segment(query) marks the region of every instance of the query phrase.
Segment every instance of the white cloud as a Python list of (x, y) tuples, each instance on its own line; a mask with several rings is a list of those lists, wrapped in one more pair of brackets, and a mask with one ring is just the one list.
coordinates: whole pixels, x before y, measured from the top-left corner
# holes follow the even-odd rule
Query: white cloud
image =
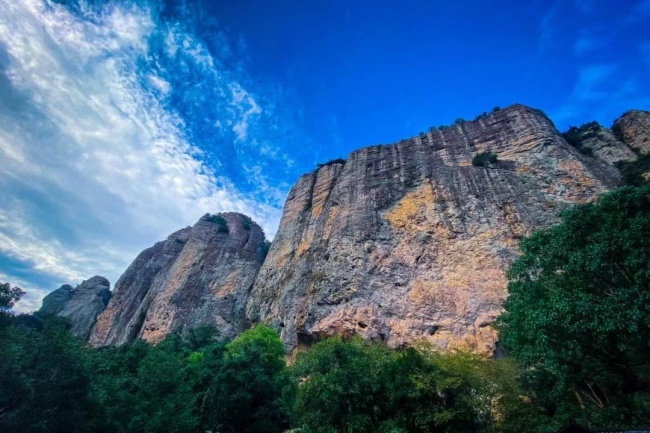
[[(650, 99), (642, 94), (640, 82), (635, 76), (620, 68), (618, 64), (609, 63), (585, 65), (579, 70), (577, 79), (570, 94), (562, 105), (550, 113), (551, 117), (560, 125), (575, 124), (588, 121), (597, 120), (604, 124), (612, 121), (616, 116), (620, 116), (624, 112), (633, 108), (646, 109), (650, 103)], [(589, 118), (584, 117), (589, 112)]]
[[(0, 52), (0, 97), (0, 254), (27, 263), (58, 281), (74, 284), (95, 274), (105, 275), (113, 283), (139, 251), (172, 232), (195, 221), (205, 212), (236, 211), (246, 213), (261, 224), (268, 234), (273, 235), (280, 217), (280, 208), (262, 204), (238, 191), (232, 183), (204, 161), (203, 152), (186, 137), (183, 119), (164, 105), (163, 100), (172, 90), (173, 84), (157, 74), (145, 75), (148, 86), (143, 85), (137, 62), (150, 55), (149, 39), (157, 24), (147, 8), (113, 4), (98, 12), (93, 10), (92, 19), (82, 19), (59, 4), (44, 0), (0, 0)], [(239, 140), (247, 140), (251, 123), (263, 110), (253, 96), (240, 83), (228, 83), (232, 93), (233, 120), (232, 128)], [(213, 74), (219, 75), (218, 64), (204, 47), (177, 29), (168, 29), (166, 51), (173, 54), (184, 49)], [(30, 293), (31, 301), (23, 303), (23, 310), (32, 308), (37, 299)], [(39, 287), (39, 296), (57, 287)], [(36, 289), (23, 280), (24, 288)], [(0, 274), (9, 281), (11, 274)]]

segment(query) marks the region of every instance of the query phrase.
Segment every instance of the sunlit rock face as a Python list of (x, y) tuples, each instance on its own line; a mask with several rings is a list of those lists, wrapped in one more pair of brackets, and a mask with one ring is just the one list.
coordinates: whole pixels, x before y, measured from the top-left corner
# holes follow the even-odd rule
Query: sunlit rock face
[(45, 315), (55, 315), (67, 320), (70, 326), (70, 331), (74, 336), (83, 340), (87, 340), (99, 314), (105, 310), (111, 296), (109, 280), (100, 276), (94, 276), (74, 288), (69, 285), (64, 285), (47, 295), (43, 300), (42, 306), (36, 314), (40, 316)]
[(171, 332), (187, 330), (203, 326), (215, 326), (222, 338), (231, 338), (246, 329), (245, 308), (246, 299), (265, 256), (265, 237), (261, 228), (249, 218), (236, 212), (204, 216), (193, 226), (175, 232), (166, 239), (143, 251), (120, 278), (116, 284), (111, 302), (106, 310), (99, 318), (90, 338), (90, 343), (96, 346), (122, 344), (138, 338), (154, 343), (160, 341)]
[[(517, 105), (389, 145), (367, 147), (351, 153), (347, 160), (335, 160), (300, 178), (289, 193), (280, 226), (266, 260), (265, 236), (260, 227), (243, 214), (231, 213), (203, 216), (196, 225), (175, 232), (165, 240), (142, 252), (117, 282), (113, 297), (94, 327), (89, 341), (96, 346), (123, 344), (139, 337), (155, 344), (170, 333), (208, 325), (217, 327), (223, 339), (235, 337), (253, 323), (264, 322), (279, 330), (288, 351), (331, 335), (359, 335), (399, 348), (423, 339), (443, 349), (462, 347), (491, 355), (499, 338), (493, 326), (507, 294), (506, 270), (519, 253), (519, 239), (558, 221), (558, 212), (571, 204), (588, 202), (622, 183), (617, 165), (637, 161), (647, 150), (650, 113), (631, 110), (616, 121), (612, 130), (596, 124), (569, 146), (543, 112), (521, 105)], [(479, 167), (472, 164), (475, 155), (489, 151), (497, 155), (498, 162)], [(63, 289), (51, 302), (53, 310), (65, 305), (72, 288)]]
[[(519, 104), (473, 120), (388, 145), (368, 147), (352, 152), (345, 163), (332, 163), (301, 177), (292, 189), (286, 201), (280, 227), (248, 299), (247, 316), (251, 322), (265, 322), (279, 330), (288, 350), (333, 334), (348, 335), (357, 334), (398, 348), (422, 339), (442, 348), (464, 346), (483, 353), (492, 353), (499, 336), (492, 326), (506, 296), (506, 269), (519, 254), (518, 243), (522, 237), (558, 221), (558, 211), (571, 204), (587, 202), (619, 184), (620, 176), (613, 164), (582, 154), (566, 143), (543, 113)], [(472, 166), (473, 156), (489, 150), (497, 155), (499, 161), (486, 167)]]
[(614, 123), (613, 129), (619, 139), (623, 141), (636, 152), (642, 154), (646, 154), (650, 153), (650, 111), (632, 110), (626, 113)]

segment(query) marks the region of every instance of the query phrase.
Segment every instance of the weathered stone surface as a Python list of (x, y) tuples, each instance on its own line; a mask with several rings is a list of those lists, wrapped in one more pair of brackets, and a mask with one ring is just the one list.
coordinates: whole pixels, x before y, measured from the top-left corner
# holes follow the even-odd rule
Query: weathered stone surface
[[(287, 198), (279, 230), (250, 295), (247, 307), (248, 320), (265, 322), (281, 331), (282, 338), (289, 349), (331, 334), (358, 334), (399, 347), (423, 338), (444, 349), (461, 345), (483, 352), (493, 352), (498, 336), (492, 325), (506, 295), (506, 269), (518, 253), (518, 239), (557, 221), (557, 212), (566, 205), (593, 200), (599, 194), (619, 184), (619, 172), (609, 164), (584, 155), (566, 143), (543, 113), (518, 104), (477, 120), (421, 135), (392, 145), (367, 147), (351, 153), (345, 164), (330, 164), (300, 178)], [(500, 162), (488, 168), (471, 166), (474, 154), (489, 150), (497, 154)]]
[(233, 337), (246, 329), (245, 304), (247, 296), (264, 258), (264, 234), (260, 227), (246, 216), (235, 213), (204, 216), (193, 226), (175, 232), (164, 241), (157, 243), (140, 254), (117, 282), (112, 299), (107, 309), (99, 318), (90, 339), (91, 344), (98, 346), (120, 344), (139, 338), (152, 342), (161, 341), (168, 333), (208, 325), (216, 326), (224, 338)]
[(38, 310), (37, 314), (57, 315), (63, 310), (66, 304), (71, 299), (73, 287), (66, 284), (46, 295), (43, 299), (41, 308)]
[(626, 113), (614, 123), (613, 129), (619, 138), (625, 142), (629, 146), (637, 152), (641, 154), (646, 154), (650, 153), (650, 111), (632, 110)]
[(584, 150), (589, 150), (594, 157), (610, 164), (614, 165), (620, 162), (625, 162), (637, 160), (637, 154), (627, 145), (615, 137), (611, 130), (598, 125), (592, 133), (586, 135), (584, 139), (580, 141), (580, 148)]
[(74, 336), (86, 341), (97, 319), (98, 315), (104, 311), (111, 297), (109, 280), (100, 276), (95, 276), (85, 281), (73, 289), (70, 285), (65, 285), (46, 296), (43, 300), (42, 306), (36, 315), (52, 314), (66, 319), (70, 325), (70, 331)]

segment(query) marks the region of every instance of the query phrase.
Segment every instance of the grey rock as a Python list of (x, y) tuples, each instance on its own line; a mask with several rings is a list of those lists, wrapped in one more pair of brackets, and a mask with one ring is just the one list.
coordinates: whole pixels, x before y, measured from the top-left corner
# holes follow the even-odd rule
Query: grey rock
[(111, 297), (109, 280), (100, 276), (94, 276), (74, 288), (68, 285), (64, 285), (60, 288), (49, 294), (44, 298), (42, 307), (36, 315), (53, 314), (65, 319), (70, 323), (70, 332), (76, 337), (84, 341), (88, 340), (90, 332), (96, 321), (99, 314), (104, 311)]
[(42, 305), (36, 314), (43, 315), (58, 315), (64, 308), (71, 298), (73, 289), (72, 286), (66, 284), (50, 293), (43, 298)]
[(188, 330), (202, 326), (216, 326), (222, 338), (231, 338), (246, 329), (245, 306), (248, 293), (264, 259), (264, 247), (265, 237), (261, 228), (246, 216), (236, 213), (223, 213), (216, 215), (205, 215), (193, 226), (175, 232), (164, 241), (157, 243), (140, 254), (116, 283), (112, 299), (107, 308), (99, 318), (90, 338), (90, 343), (96, 346), (121, 344), (140, 338), (154, 343), (160, 341), (171, 332)]

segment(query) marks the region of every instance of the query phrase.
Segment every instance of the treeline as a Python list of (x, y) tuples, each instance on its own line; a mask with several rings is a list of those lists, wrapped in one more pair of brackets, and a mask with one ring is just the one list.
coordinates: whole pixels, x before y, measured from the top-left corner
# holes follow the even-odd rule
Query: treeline
[(38, 322), (18, 323), (3, 328), (0, 346), (0, 424), (4, 432), (221, 432), (280, 433), (293, 427), (305, 432), (518, 432), (522, 426), (534, 424), (534, 409), (517, 381), (520, 373), (512, 360), (490, 360), (468, 353), (438, 353), (425, 346), (403, 350), (392, 350), (383, 345), (367, 343), (358, 338), (349, 339), (333, 338), (318, 343), (309, 350), (298, 354), (294, 363), (287, 365), (283, 346), (276, 332), (261, 325), (247, 331), (229, 343), (214, 342), (214, 330), (198, 329), (185, 336), (173, 335), (155, 346), (139, 341), (124, 346), (96, 349), (82, 346), (66, 332), (64, 323), (53, 317)]
[[(460, 351), (441, 353), (424, 344), (396, 351), (379, 344), (353, 339), (333, 338), (319, 342), (287, 363), (284, 348), (276, 332), (260, 324), (230, 342), (219, 342), (213, 329), (201, 329), (170, 337), (154, 346), (138, 341), (125, 346), (96, 349), (75, 342), (59, 319), (0, 315), (0, 430), (4, 432), (165, 432), (278, 433), (293, 429), (304, 433), (509, 432), (553, 432), (573, 420), (594, 427), (638, 427), (650, 424), (650, 186), (623, 188), (601, 197), (597, 203), (575, 206), (562, 213), (562, 223), (521, 240), (522, 255), (509, 269), (509, 296), (498, 322), (502, 343), (511, 356), (504, 359), (491, 359)], [(0, 306), (10, 306), (23, 292), (0, 284)]]

